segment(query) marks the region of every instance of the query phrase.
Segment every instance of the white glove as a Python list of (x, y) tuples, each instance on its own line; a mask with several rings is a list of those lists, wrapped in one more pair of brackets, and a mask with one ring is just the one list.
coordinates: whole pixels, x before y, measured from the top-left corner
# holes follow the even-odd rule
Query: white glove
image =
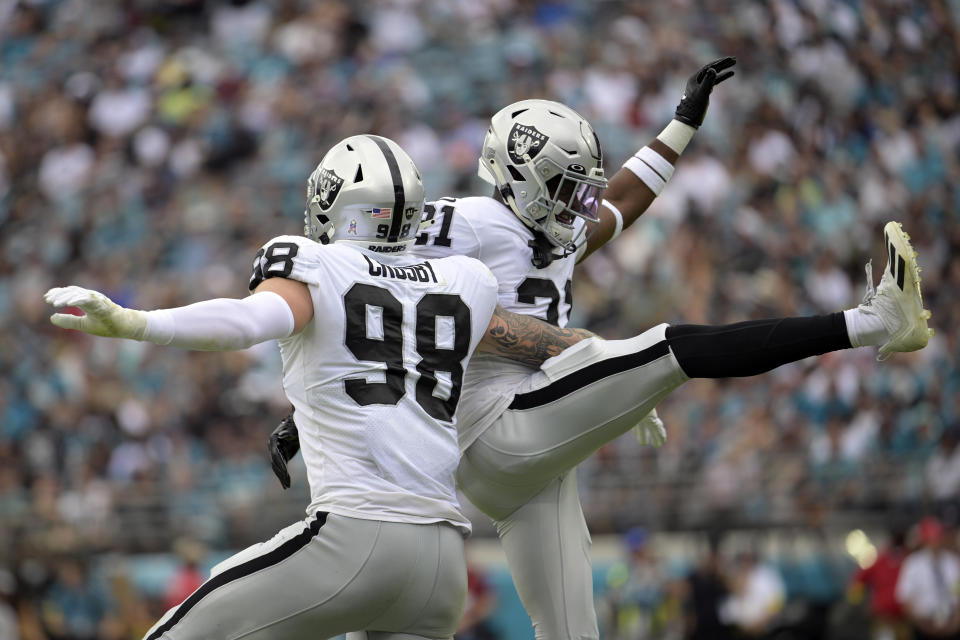
[(44, 296), (44, 300), (49, 304), (56, 307), (73, 306), (79, 307), (86, 315), (82, 316), (60, 313), (51, 316), (50, 321), (58, 327), (77, 330), (94, 335), (104, 337), (127, 338), (138, 340), (142, 339), (146, 328), (147, 321), (145, 312), (122, 307), (114, 303), (102, 293), (76, 286), (49, 289)]
[(659, 417), (655, 408), (654, 408), (633, 428), (639, 443), (644, 446), (660, 447), (666, 442), (666, 432), (664, 424)]

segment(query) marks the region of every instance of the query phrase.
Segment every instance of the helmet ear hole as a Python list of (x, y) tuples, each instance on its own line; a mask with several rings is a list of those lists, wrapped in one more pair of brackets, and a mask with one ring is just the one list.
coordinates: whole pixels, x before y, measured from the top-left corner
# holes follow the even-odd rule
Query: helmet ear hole
[(507, 165), (508, 170), (513, 180), (522, 182), (526, 180), (523, 175), (518, 171), (514, 165), (510, 164), (511, 165)]
[(362, 166), (358, 164), (356, 173), (354, 179), (354, 183), (358, 183), (363, 181), (363, 177)]

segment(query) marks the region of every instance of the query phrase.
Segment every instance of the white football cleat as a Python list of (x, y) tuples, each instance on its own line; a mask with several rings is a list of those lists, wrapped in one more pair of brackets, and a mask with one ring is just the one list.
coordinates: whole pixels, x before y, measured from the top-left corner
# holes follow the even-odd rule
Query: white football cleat
[(909, 236), (903, 231), (900, 223), (891, 221), (884, 226), (884, 233), (888, 262), (878, 287), (873, 287), (872, 261), (866, 264), (867, 292), (859, 308), (862, 313), (873, 315), (879, 318), (889, 333), (889, 338), (879, 349), (878, 360), (885, 360), (891, 353), (915, 351), (925, 347), (934, 330), (928, 328), (927, 321), (931, 316), (930, 311), (924, 309), (921, 295), (919, 269), (916, 260), (917, 255), (909, 241)]

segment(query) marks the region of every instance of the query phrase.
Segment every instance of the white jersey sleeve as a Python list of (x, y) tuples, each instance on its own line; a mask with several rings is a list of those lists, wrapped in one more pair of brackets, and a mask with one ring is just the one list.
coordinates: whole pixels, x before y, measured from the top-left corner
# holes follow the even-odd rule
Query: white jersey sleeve
[(267, 242), (258, 250), (253, 263), (253, 271), (247, 288), (252, 291), (265, 280), (274, 277), (282, 277), (302, 282), (306, 284), (315, 284), (317, 276), (316, 267), (318, 263), (315, 256), (325, 246), (305, 237), (285, 235), (276, 237)]

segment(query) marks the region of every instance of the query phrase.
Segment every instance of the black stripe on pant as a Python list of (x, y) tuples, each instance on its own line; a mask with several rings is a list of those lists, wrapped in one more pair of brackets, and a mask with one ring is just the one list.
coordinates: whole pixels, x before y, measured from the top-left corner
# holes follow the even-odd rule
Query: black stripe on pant
[(641, 351), (600, 361), (565, 376), (545, 387), (526, 393), (516, 395), (507, 409), (511, 410), (524, 410), (546, 405), (597, 381), (647, 364), (667, 354), (669, 350), (667, 341), (663, 340)]
[(144, 640), (156, 640), (171, 629), (195, 606), (207, 595), (216, 589), (236, 580), (279, 563), (293, 555), (308, 544), (319, 532), (327, 518), (327, 512), (318, 512), (315, 518), (304, 531), (269, 552), (233, 567), (207, 580), (182, 603), (168, 620), (156, 629)]

